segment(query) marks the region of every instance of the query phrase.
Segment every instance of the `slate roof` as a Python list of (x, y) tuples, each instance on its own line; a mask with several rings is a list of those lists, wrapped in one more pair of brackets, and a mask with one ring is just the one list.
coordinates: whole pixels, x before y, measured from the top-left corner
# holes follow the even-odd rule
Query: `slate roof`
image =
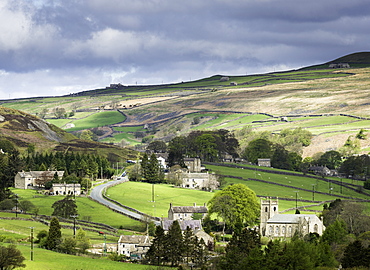
[(142, 235), (121, 235), (118, 242), (120, 243), (133, 244), (150, 244), (150, 240), (148, 236)]
[(207, 207), (205, 206), (172, 206), (172, 209), (173, 213), (207, 213), (208, 211)]
[[(201, 221), (199, 220), (177, 220), (179, 223), (181, 230), (184, 231), (188, 228), (187, 227), (191, 228), (193, 231), (197, 229), (202, 229)], [(162, 226), (165, 231), (168, 231), (174, 221), (175, 220), (165, 220), (163, 221), (162, 222)]]
[(317, 216), (313, 214), (277, 214), (275, 215), (266, 222), (269, 223), (282, 223), (295, 224), (299, 223), (299, 219), (302, 218), (317, 218)]

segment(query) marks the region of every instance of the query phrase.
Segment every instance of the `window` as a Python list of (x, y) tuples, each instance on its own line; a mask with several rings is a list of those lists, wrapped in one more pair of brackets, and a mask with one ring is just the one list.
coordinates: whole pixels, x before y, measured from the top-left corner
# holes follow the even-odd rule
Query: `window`
[(275, 234), (278, 235), (280, 234), (280, 229), (277, 225), (275, 229)]
[(268, 207), (265, 207), (265, 212), (268, 212)]
[(316, 223), (314, 226), (314, 232), (317, 233), (318, 233), (318, 225)]

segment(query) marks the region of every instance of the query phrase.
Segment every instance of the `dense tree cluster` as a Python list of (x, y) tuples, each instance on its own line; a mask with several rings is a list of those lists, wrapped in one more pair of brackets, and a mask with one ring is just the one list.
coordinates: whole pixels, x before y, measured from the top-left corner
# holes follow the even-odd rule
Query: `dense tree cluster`
[(183, 157), (200, 157), (204, 161), (216, 162), (221, 160), (227, 153), (235, 157), (239, 156), (237, 152), (239, 145), (238, 141), (230, 131), (221, 129), (222, 130), (210, 131), (194, 131), (185, 136), (174, 137), (168, 144), (169, 160), (169, 166), (177, 165), (183, 166)]
[(165, 175), (164, 174), (164, 169), (158, 161), (158, 160), (155, 154), (153, 152), (150, 156), (150, 159), (146, 153), (144, 153), (141, 162), (137, 163), (130, 168), (128, 170), (128, 176), (130, 181), (141, 181), (150, 183), (154, 184), (156, 183), (160, 183), (164, 182)]
[(18, 171), (21, 170), (23, 164), (20, 155), (19, 151), (15, 148), (14, 144), (7, 140), (3, 139), (0, 142), (0, 149), (2, 150), (0, 153), (0, 201), (1, 201), (10, 197), (11, 193), (8, 188), (12, 186), (14, 182), (14, 178)]
[(316, 237), (299, 238), (298, 236), (293, 237), (291, 241), (281, 242), (280, 240), (270, 241), (264, 249), (261, 248), (260, 237), (256, 230), (245, 228), (241, 230), (236, 230), (227, 246), (225, 255), (220, 257), (216, 268), (225, 270), (252, 269), (260, 270), (277, 269), (315, 269), (318, 267), (331, 267), (336, 266), (336, 262), (331, 252), (328, 244), (318, 241)]
[(154, 265), (165, 265), (176, 266), (182, 263), (191, 263), (198, 267), (204, 266), (206, 262), (207, 251), (207, 247), (203, 240), (196, 237), (191, 229), (188, 227), (183, 235), (178, 221), (174, 221), (169, 229), (168, 233), (166, 234), (161, 226), (157, 226), (152, 244), (146, 255), (147, 262)]
[(78, 178), (87, 177), (96, 178), (101, 176), (109, 178), (113, 175), (114, 171), (110, 166), (110, 164), (107, 158), (98, 155), (84, 154), (75, 153), (71, 152), (66, 153), (58, 152), (46, 154), (34, 153), (33, 155), (29, 155), (24, 158), (24, 165), (25, 170), (57, 170), (59, 171), (64, 170), (66, 173), (66, 175), (75, 174)]

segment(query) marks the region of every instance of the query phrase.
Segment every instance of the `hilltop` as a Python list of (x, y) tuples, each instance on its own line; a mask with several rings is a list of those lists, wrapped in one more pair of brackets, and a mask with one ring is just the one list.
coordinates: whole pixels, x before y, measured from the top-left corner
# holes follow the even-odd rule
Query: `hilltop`
[[(172, 84), (132, 86), (114, 84), (101, 89), (90, 90), (66, 96), (2, 101), (2, 106), (21, 110), (30, 114), (41, 116), (41, 111), (46, 111), (45, 120), (73, 134), (88, 129), (96, 133), (100, 141), (134, 145), (154, 138), (167, 140), (174, 136), (201, 129), (220, 129), (239, 130), (248, 125), (255, 130), (265, 130), (271, 132), (279, 132), (284, 128), (294, 128), (299, 126), (309, 129), (315, 136), (313, 143), (304, 155), (311, 155), (318, 151), (337, 149), (344, 143), (348, 136), (355, 135), (360, 128), (369, 129), (370, 104), (368, 100), (368, 90), (370, 86), (370, 52), (364, 52), (347, 55), (323, 64), (296, 70), (255, 75), (235, 76), (217, 75), (195, 81)], [(66, 109), (68, 117), (57, 119), (52, 110), (58, 107)], [(349, 68), (329, 68), (330, 63), (349, 63)], [(363, 152), (368, 151), (369, 141), (362, 141)], [(280, 122), (281, 118), (288, 119), (288, 122)], [(341, 119), (334, 119), (335, 115)]]

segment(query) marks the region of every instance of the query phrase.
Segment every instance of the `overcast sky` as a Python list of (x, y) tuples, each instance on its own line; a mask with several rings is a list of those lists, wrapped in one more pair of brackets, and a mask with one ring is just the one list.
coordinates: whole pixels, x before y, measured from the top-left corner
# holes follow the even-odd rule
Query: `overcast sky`
[(0, 0), (0, 99), (60, 95), (104, 87), (112, 83), (121, 83), (127, 85), (168, 83), (192, 80), (219, 74), (226, 75), (243, 75), (293, 69), (329, 61), (353, 52), (370, 51), (370, 0), (178, 0)]

